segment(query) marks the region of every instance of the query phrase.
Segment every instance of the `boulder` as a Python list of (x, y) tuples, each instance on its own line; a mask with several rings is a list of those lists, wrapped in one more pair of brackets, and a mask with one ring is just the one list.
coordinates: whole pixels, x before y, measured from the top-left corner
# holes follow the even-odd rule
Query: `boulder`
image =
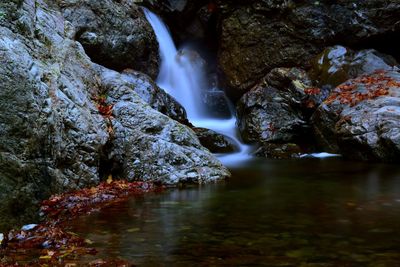
[(218, 118), (229, 118), (232, 116), (228, 101), (229, 101), (224, 91), (220, 90), (216, 88), (212, 88), (211, 90), (208, 90), (204, 92), (204, 104), (206, 107), (207, 113), (211, 116), (209, 117)]
[(62, 0), (60, 3), (64, 17), (73, 24), (76, 30), (75, 37), (83, 46), (86, 52), (94, 62), (112, 69), (119, 71), (128, 68), (136, 70), (147, 74), (154, 79), (157, 75), (159, 66), (158, 45), (155, 35), (150, 25), (146, 19), (140, 7), (135, 4), (135, 1), (125, 0), (120, 1), (106, 0), (102, 1), (94, 0), (86, 0), (82, 1), (70, 0)]
[(326, 49), (312, 60), (312, 68), (310, 72), (313, 79), (319, 86), (329, 85), (335, 87), (348, 80), (364, 74), (371, 73), (377, 70), (393, 70), (398, 64), (394, 58), (388, 55), (383, 54), (373, 49), (355, 51), (345, 47), (337, 45)]
[(309, 122), (309, 118), (313, 112), (328, 94), (325, 90), (313, 87), (313, 85), (305, 71), (295, 68), (278, 68), (271, 71), (264, 79), (241, 98), (237, 105), (238, 121), (239, 130), (245, 142), (270, 143), (286, 143), (290, 142), (299, 143), (303, 143), (312, 138)]
[(102, 69), (102, 75), (107, 82), (108, 86), (121, 87), (130, 87), (140, 98), (154, 109), (175, 120), (184, 124), (189, 124), (185, 110), (180, 103), (179, 103), (162, 89), (156, 85), (156, 84), (148, 75), (132, 70), (125, 70), (121, 75), (114, 71)]
[(312, 119), (316, 136), (322, 148), (327, 151), (342, 154), (346, 157), (354, 159), (386, 161), (389, 162), (399, 162), (400, 156), (400, 73), (395, 71), (377, 71), (377, 72), (360, 76), (356, 79), (352, 79), (335, 88), (331, 94), (317, 110)]
[(220, 12), (219, 49), (218, 61), (228, 86), (234, 95), (240, 96), (254, 86), (267, 73), (273, 68), (285, 66), (300, 66), (305, 69), (310, 66), (309, 62), (311, 58), (321, 52), (322, 48), (330, 45), (341, 44), (355, 47), (367, 44), (371, 38), (385, 35), (392, 42), (386, 42), (392, 52), (397, 50), (398, 44), (395, 37), (399, 34), (400, 28), (397, 17), (400, 12), (400, 3), (396, 1), (387, 2), (379, 0), (353, 1), (316, 1), (312, 0), (300, 1), (280, 1), (274, 0), (252, 1), (217, 1)]
[(203, 128), (195, 127), (191, 129), (193, 129), (199, 139), (200, 143), (205, 147), (211, 151), (213, 153), (231, 153), (239, 150), (239, 149), (235, 143), (235, 141), (228, 137), (222, 134), (220, 134), (216, 132), (209, 129)]
[(298, 145), (291, 143), (282, 144), (268, 143), (264, 143), (255, 153), (256, 156), (270, 158), (278, 159), (282, 159), (299, 158), (302, 152), (302, 150)]
[[(107, 69), (102, 74), (101, 79), (107, 90), (107, 97), (108, 105), (114, 106), (110, 121), (112, 128), (111, 150), (108, 159), (121, 168), (120, 172), (124, 178), (131, 180), (151, 181), (171, 185), (182, 183), (204, 183), (219, 180), (229, 176), (229, 171), (207, 150), (201, 144), (193, 131), (187, 127), (154, 110), (141, 99), (130, 87), (125, 85), (115, 86), (115, 79), (110, 80)], [(123, 76), (118, 79), (123, 81)], [(115, 76), (121, 75), (115, 72)]]

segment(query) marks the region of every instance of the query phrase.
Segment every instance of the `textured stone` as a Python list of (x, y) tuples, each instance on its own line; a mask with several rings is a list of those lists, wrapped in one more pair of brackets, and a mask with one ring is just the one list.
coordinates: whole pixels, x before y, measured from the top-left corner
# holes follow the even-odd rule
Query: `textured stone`
[(304, 142), (310, 138), (310, 127), (308, 120), (312, 113), (324, 99), (328, 93), (318, 88), (314, 88), (306, 73), (302, 70), (294, 68), (290, 69), (286, 68), (279, 68), (273, 70), (265, 77), (261, 83), (254, 87), (239, 100), (237, 107), (239, 121), (238, 126), (244, 141), (263, 143), (269, 142), (278, 143), (286, 143), (291, 142), (300, 143)]
[(211, 130), (210, 129), (194, 127), (193, 129), (199, 139), (201, 144), (212, 152), (215, 153), (231, 153), (239, 150), (236, 144), (235, 145), (235, 141), (228, 137)]
[(145, 17), (142, 10), (133, 1), (127, 0), (118, 1), (106, 0), (85, 0), (81, 1), (69, 0), (63, 0), (59, 2), (65, 18), (73, 23), (76, 29), (75, 37), (83, 46), (86, 52), (94, 62), (118, 71), (128, 68), (143, 72), (154, 78), (157, 76), (159, 63), (158, 50), (158, 44), (154, 32)]
[(340, 153), (347, 157), (356, 159), (369, 160), (376, 160), (392, 162), (399, 162), (400, 156), (400, 73), (396, 72), (384, 71), (368, 75), (361, 76), (355, 79), (350, 80), (336, 88), (329, 97), (317, 110), (313, 117), (314, 130), (321, 146), (329, 152)]
[(110, 85), (107, 76), (102, 76), (102, 82), (106, 85), (109, 104), (113, 105), (113, 117), (111, 121), (113, 129), (112, 147), (110, 159), (120, 165), (123, 177), (132, 180), (140, 180), (158, 182), (165, 184), (190, 183), (202, 183), (219, 180), (229, 176), (229, 172), (209, 151), (202, 147), (194, 132), (186, 126), (179, 123), (156, 111), (144, 103), (142, 99), (128, 86), (118, 86)]
[(390, 56), (382, 54), (375, 50), (371, 49), (358, 51), (354, 51), (348, 48), (341, 46), (327, 47), (324, 51), (312, 60), (311, 76), (319, 86), (329, 85), (335, 87), (348, 80), (363, 74), (371, 73), (377, 70), (393, 70), (398, 64), (395, 59)]
[(392, 36), (387, 45), (392, 45), (391, 51), (396, 51), (398, 46), (395, 37), (399, 34), (400, 26), (398, 19), (400, 12), (400, 3), (396, 1), (369, 0), (361, 1), (316, 1), (312, 0), (300, 1), (279, 1), (275, 0), (249, 1), (222, 1), (218, 1), (221, 16), (219, 46), (219, 63), (225, 77), (227, 84), (236, 95), (241, 95), (257, 83), (268, 72), (273, 68), (285, 66), (295, 66), (308, 67), (310, 59), (322, 51), (324, 47), (337, 44), (356, 46), (362, 45), (373, 37), (388, 35)]

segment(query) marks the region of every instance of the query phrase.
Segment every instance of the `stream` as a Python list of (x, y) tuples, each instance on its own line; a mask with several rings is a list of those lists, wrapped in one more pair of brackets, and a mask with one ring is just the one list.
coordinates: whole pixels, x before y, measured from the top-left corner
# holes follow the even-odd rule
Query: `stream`
[(315, 156), (322, 158), (304, 158), (289, 160), (255, 159), (250, 156), (251, 147), (242, 143), (236, 129), (236, 119), (233, 112), (231, 118), (221, 119), (210, 117), (201, 101), (203, 89), (209, 86), (204, 73), (204, 63), (197, 52), (186, 47), (176, 48), (166, 25), (154, 13), (144, 9), (147, 18), (155, 31), (160, 47), (161, 66), (157, 84), (184, 106), (190, 121), (196, 126), (211, 129), (234, 140), (239, 149), (236, 153), (216, 156), (232, 171), (232, 177), (224, 183), (165, 190), (162, 194), (151, 194), (116, 204), (90, 215), (80, 217), (67, 223), (66, 228), (89, 240), (100, 253), (95, 258), (124, 258), (139, 266), (307, 266), (398, 266), (400, 259), (398, 248), (400, 241), (400, 168), (394, 165), (376, 164), (346, 161), (339, 157), (329, 158), (329, 154), (323, 153)]
[(231, 169), (233, 177), (225, 183), (182, 189), (171, 189), (159, 194), (147, 195), (142, 198), (130, 200), (69, 222), (67, 228), (92, 241), (99, 253), (95, 258), (125, 258), (140, 266), (361, 266), (398, 266), (400, 259), (398, 248), (400, 241), (400, 170), (399, 166), (345, 161), (339, 158), (317, 159), (279, 160), (253, 159), (244, 166)]
[[(172, 189), (159, 194), (151, 194), (116, 204), (94, 213), (67, 222), (66, 229), (77, 233), (91, 242), (100, 253), (95, 258), (124, 258), (139, 266), (299, 266), (305, 267), (356, 266), (398, 266), (400, 259), (398, 248), (400, 241), (400, 166), (346, 161), (339, 157), (323, 158), (329, 154), (318, 154), (321, 158), (304, 158), (288, 160), (256, 159), (249, 156), (250, 146), (241, 143), (237, 134), (235, 117), (224, 119), (209, 118), (207, 112), (199, 103), (202, 87), (207, 86), (203, 76), (202, 64), (197, 56), (184, 48), (177, 50), (167, 28), (156, 15), (145, 9), (146, 17), (153, 26), (160, 44), (161, 68), (157, 83), (183, 105), (187, 111), (189, 119), (194, 125), (211, 129), (231, 137), (240, 148), (237, 153), (218, 156), (221, 161), (231, 169), (232, 177), (224, 183)], [(89, 257), (81, 261), (91, 261)]]

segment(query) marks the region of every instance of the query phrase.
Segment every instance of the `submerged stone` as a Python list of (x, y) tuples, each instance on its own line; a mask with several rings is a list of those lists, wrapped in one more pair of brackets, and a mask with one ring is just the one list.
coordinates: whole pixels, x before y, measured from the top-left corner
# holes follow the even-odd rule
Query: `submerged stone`
[(302, 152), (302, 150), (298, 145), (291, 143), (284, 144), (264, 143), (255, 153), (255, 155), (262, 157), (280, 159), (282, 159), (299, 158)]
[(212, 153), (230, 153), (238, 151), (239, 149), (235, 143), (235, 141), (228, 137), (211, 130), (210, 129), (194, 127), (193, 129), (199, 139), (200, 143), (205, 147), (209, 149)]

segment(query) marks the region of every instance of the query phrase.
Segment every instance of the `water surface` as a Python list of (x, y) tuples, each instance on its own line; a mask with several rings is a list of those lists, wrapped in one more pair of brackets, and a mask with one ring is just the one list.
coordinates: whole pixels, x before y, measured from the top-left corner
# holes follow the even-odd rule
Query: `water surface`
[(347, 161), (335, 159), (304, 159), (287, 161), (255, 160), (242, 167), (232, 170), (233, 176), (227, 183), (203, 186), (199, 188), (173, 189), (157, 195), (149, 195), (140, 199), (132, 199), (71, 222), (69, 227), (91, 240), (100, 252), (96, 257), (119, 257), (131, 260), (139, 266), (375, 266), (400, 266), (400, 167), (395, 165), (373, 164)]

